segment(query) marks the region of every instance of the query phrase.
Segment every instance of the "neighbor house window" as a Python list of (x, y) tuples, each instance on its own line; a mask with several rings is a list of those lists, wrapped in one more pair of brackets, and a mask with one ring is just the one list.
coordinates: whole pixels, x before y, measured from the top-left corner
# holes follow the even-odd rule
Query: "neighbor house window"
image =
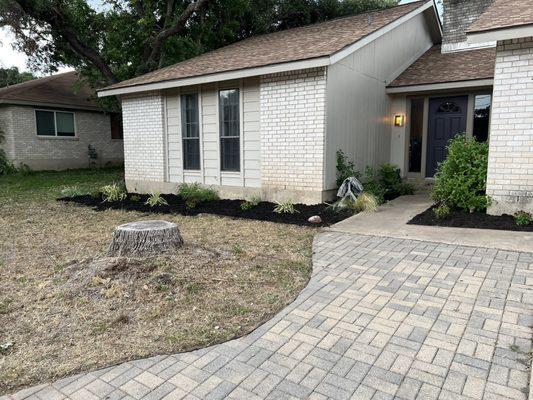
[(199, 126), (199, 117), (198, 94), (185, 94), (181, 96), (181, 122), (182, 130), (183, 152), (183, 165), (185, 170), (200, 170), (200, 149)]
[(122, 115), (119, 113), (111, 113), (110, 115), (111, 133), (111, 139), (123, 140), (123, 134)]
[(475, 96), (474, 120), (473, 127), (473, 136), (477, 141), (481, 142), (485, 142), (488, 140), (489, 132), (490, 112), (491, 106), (491, 97), (490, 93), (485, 95), (479, 95)]
[(35, 110), (36, 119), (37, 133), (40, 136), (48, 136), (71, 137), (75, 137), (75, 130), (74, 113), (70, 112)]
[(220, 130), (221, 158), (221, 171), (240, 171), (240, 122), (239, 99), (239, 89), (232, 89), (230, 90), (223, 90), (219, 92), (219, 108)]
[(411, 102), (410, 128), (409, 143), (409, 172), (421, 172), (422, 145), (423, 133), (423, 123), (424, 99), (412, 99)]

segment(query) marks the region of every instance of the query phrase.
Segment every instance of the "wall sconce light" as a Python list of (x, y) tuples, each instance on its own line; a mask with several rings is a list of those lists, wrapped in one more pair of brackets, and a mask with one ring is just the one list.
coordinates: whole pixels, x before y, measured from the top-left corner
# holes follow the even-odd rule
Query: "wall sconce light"
[(398, 127), (402, 127), (404, 124), (404, 116), (402, 115), (395, 115), (394, 118), (394, 126)]

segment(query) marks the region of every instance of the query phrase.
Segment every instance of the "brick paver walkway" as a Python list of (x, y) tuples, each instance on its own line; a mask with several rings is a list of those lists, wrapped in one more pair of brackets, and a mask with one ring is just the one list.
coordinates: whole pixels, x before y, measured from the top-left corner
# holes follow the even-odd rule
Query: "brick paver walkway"
[(264, 399), (298, 398), (327, 399), (525, 399), (528, 380), (527, 360), (513, 346), (526, 350), (531, 349), (533, 254), (502, 251), (425, 242), (327, 232), (315, 238), (314, 273), (310, 283), (295, 302), (270, 321), (246, 337), (198, 351), (131, 362), (99, 371), (72, 377), (14, 394), (13, 399), (180, 399)]

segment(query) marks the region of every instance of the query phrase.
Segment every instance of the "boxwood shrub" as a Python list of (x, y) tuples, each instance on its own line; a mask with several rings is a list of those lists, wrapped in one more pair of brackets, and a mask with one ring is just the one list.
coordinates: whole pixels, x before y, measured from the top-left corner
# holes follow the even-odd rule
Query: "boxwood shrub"
[(489, 201), (486, 195), (486, 188), (488, 157), (488, 144), (476, 141), (463, 135), (460, 135), (450, 141), (447, 148), (448, 152), (446, 160), (439, 165), (437, 171), (435, 178), (435, 185), (433, 195), (433, 199), (439, 203), (444, 204), (453, 209), (460, 209), (468, 212), (483, 211), (487, 208)]

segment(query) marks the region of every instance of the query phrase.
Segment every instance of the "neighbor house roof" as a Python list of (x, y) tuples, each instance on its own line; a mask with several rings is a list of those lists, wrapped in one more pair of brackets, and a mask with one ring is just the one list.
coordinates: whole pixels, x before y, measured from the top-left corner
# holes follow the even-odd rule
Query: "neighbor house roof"
[(0, 103), (9, 104), (23, 104), (43, 106), (51, 106), (102, 111), (101, 108), (95, 100), (95, 92), (87, 85), (80, 82), (76, 72), (66, 72), (17, 84), (0, 89)]
[(252, 37), (165, 68), (151, 72), (129, 80), (107, 87), (103, 91), (109, 94), (117, 94), (116, 89), (221, 73), (248, 69), (305, 60), (317, 59), (330, 56), (344, 49), (416, 10), (425, 10), (433, 6), (431, 1), (424, 0), (390, 8), (332, 20), (325, 22), (293, 29)]
[(392, 82), (388, 86), (388, 88), (449, 83), (479, 80), (493, 79), (494, 75), (496, 52), (496, 48), (488, 48), (465, 51), (446, 53), (441, 53), (441, 45), (434, 46), (424, 54)]
[(533, 24), (533, 5), (530, 1), (518, 0), (495, 0), (468, 29), (467, 32), (470, 33), (500, 29), (525, 25)]

